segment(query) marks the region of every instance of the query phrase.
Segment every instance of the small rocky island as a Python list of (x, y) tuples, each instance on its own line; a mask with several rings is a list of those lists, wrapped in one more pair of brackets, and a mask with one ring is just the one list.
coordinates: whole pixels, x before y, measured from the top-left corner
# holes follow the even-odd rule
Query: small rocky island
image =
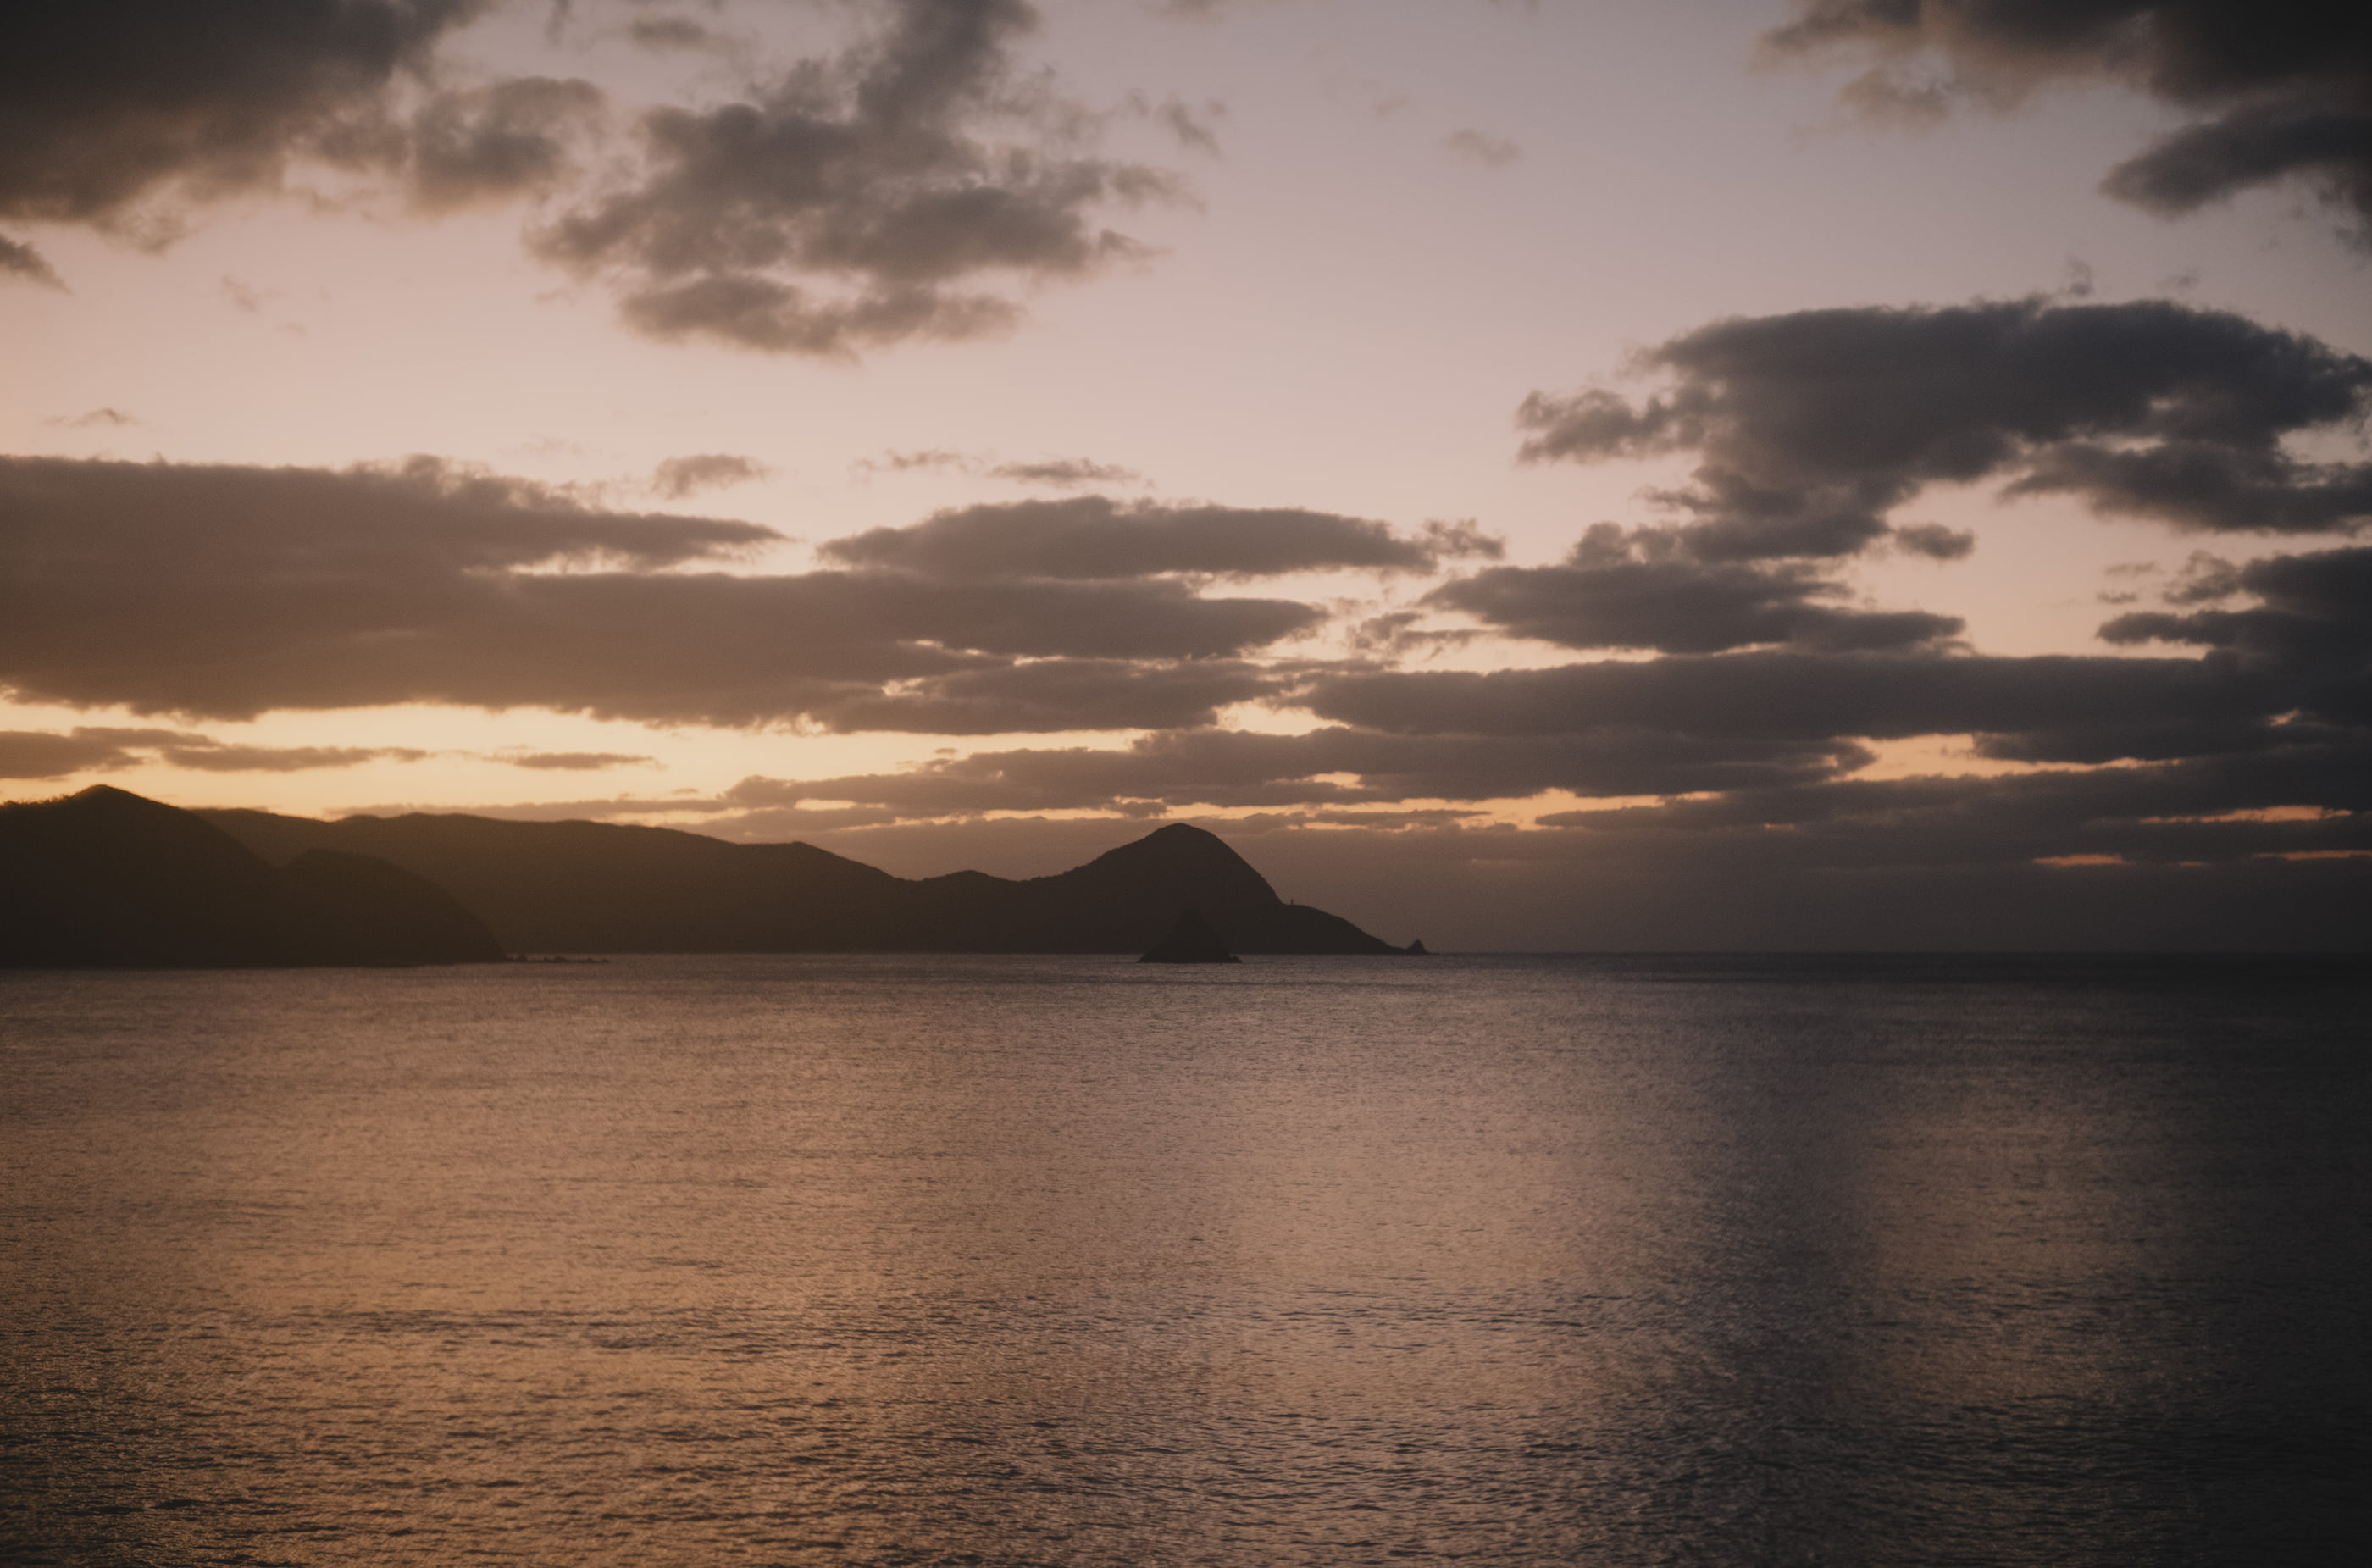
[(1174, 964), (1212, 964), (1241, 962), (1198, 911), (1190, 908), (1182, 912), (1166, 935), (1140, 958), (1139, 962)]

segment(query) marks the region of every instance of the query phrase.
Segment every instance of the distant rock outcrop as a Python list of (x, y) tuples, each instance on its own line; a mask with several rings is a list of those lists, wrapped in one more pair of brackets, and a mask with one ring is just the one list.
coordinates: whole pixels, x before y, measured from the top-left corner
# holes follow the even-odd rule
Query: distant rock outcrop
[(442, 889), (397, 866), (355, 854), (313, 852), (277, 868), (194, 814), (107, 786), (96, 786), (60, 800), (0, 806), (0, 967), (237, 967), (499, 961), (506, 953), (483, 924)]
[(1217, 964), (1240, 962), (1198, 912), (1191, 908), (1183, 911), (1168, 933), (1140, 958), (1139, 962), (1171, 964)]
[(1413, 941), (1402, 950), (1407, 956), (1431, 956), (1430, 951), (1420, 939)]
[(1173, 823), (1061, 875), (1017, 881), (970, 871), (911, 881), (804, 843), (737, 844), (676, 830), (586, 822), (521, 822), (459, 815), (363, 816), (330, 822), (247, 811), (205, 811), (204, 818), (271, 862), (287, 862), (308, 849), (332, 849), (387, 860), (451, 892), (512, 951), (594, 953), (856, 951), (1009, 953), (1144, 953), (1187, 908), (1197, 909), (1230, 951), (1240, 954), (1391, 954), (1400, 951), (1332, 913), (1282, 900), (1264, 878), (1214, 833)]

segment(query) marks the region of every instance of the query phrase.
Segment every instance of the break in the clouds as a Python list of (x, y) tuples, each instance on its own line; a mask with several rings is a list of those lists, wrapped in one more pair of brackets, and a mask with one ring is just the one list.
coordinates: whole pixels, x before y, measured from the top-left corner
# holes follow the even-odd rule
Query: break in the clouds
[[(1095, 723), (1131, 726), (1198, 716), (1249, 691), (1240, 672), (1173, 673), (1180, 661), (1234, 659), (1320, 624), (1322, 611), (1289, 599), (1203, 597), (1172, 578), (1087, 581), (1011, 575), (967, 581), (889, 567), (778, 575), (718, 570), (781, 540), (772, 529), (738, 521), (594, 511), (561, 492), (421, 459), (390, 470), (325, 470), (0, 459), (0, 548), (9, 566), (0, 598), (0, 680), (25, 700), (240, 719), (268, 711), (436, 703), (489, 708), (529, 706), (658, 722), (751, 725), (878, 711), (889, 724), (899, 704), (930, 704), (953, 729), (972, 730), (950, 711), (964, 703), (1042, 715), (1041, 728), (1077, 727), (1057, 700), (1064, 689), (1082, 693)], [(1143, 680), (1117, 683), (1106, 660), (1145, 664)], [(1056, 661), (1090, 661), (1067, 688)], [(1145, 708), (1135, 719), (1123, 711), (1132, 689)], [(1028, 664), (1000, 682), (985, 673)]]
[(1017, 64), (1014, 48), (1038, 23), (1024, 0), (884, 0), (874, 36), (835, 57), (809, 60), (746, 98), (713, 108), (658, 107), (642, 117), (638, 167), (539, 231), (535, 248), (549, 260), (618, 286), (626, 322), (663, 340), (703, 339), (769, 353), (834, 356), (911, 338), (965, 339), (1004, 330), (1021, 314), (1010, 285), (1082, 275), (1143, 249), (1104, 223), (1113, 209), (1176, 193), (1174, 179), (1149, 167), (1105, 159), (1081, 147), (1084, 115)]
[(899, 569), (957, 580), (1023, 577), (1081, 580), (1140, 578), (1172, 574), (1250, 577), (1329, 570), (1430, 572), (1449, 558), (1498, 555), (1503, 546), (1469, 525), (1432, 524), (1419, 536), (1400, 535), (1379, 521), (1294, 508), (1253, 508), (1116, 501), (1099, 494), (1060, 500), (981, 505), (948, 510), (913, 526), (872, 529), (820, 547), (824, 559), (853, 566)]
[(2298, 182), (2355, 223), (2358, 242), (2372, 245), (2372, 15), (2364, 6), (2328, 0), (2084, 0), (2080, 4), (2021, 3), (2017, 0), (1797, 0), (1799, 17), (1767, 41), (1782, 53), (1857, 51), (1876, 63), (1845, 90), (1848, 102), (1880, 114), (1931, 120), (1964, 99), (2008, 109), (2047, 80), (2106, 80), (2136, 87), (2198, 117), (2107, 175), (2108, 192), (2161, 215), (2180, 215), (2257, 185)]
[(2029, 299), (1928, 308), (1851, 308), (1716, 321), (1642, 352), (1636, 368), (1669, 378), (1669, 389), (1634, 401), (1601, 388), (1567, 395), (1534, 393), (1520, 408), (1527, 459), (1587, 462), (1679, 452), (1698, 458), (1692, 485), (1660, 498), (1689, 519), (1680, 531), (1689, 552), (1708, 561), (1849, 555), (1887, 537), (1892, 512), (1931, 483), (2001, 482), (2008, 494), (2068, 493), (2098, 509), (2207, 531), (2301, 533), (2350, 529), (2372, 517), (2372, 461), (2313, 461), (2284, 445), (2296, 436), (2359, 436), (2372, 389), (2372, 361), (2231, 314), (2157, 301), (2081, 306)]

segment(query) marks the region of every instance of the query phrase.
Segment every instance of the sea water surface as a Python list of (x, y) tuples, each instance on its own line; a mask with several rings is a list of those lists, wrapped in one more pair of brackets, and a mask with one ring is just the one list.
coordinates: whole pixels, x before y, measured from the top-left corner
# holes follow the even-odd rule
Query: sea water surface
[(2299, 1564), (2362, 1561), (2371, 1410), (2372, 988), (2343, 963), (2204, 959), (1260, 958), (1231, 969), (1150, 969), (1107, 958), (678, 957), (422, 970), (0, 975), (0, 1556), (25, 1564)]

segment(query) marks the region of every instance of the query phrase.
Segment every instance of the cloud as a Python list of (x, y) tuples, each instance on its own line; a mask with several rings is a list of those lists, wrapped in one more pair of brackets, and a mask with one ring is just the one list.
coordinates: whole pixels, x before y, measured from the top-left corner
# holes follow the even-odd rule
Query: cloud
[(856, 470), (868, 474), (878, 472), (902, 473), (915, 471), (951, 470), (969, 472), (979, 471), (980, 460), (964, 453), (940, 448), (901, 450), (888, 450), (877, 459), (862, 459), (855, 465)]
[(1134, 469), (1082, 458), (1057, 458), (994, 462), (974, 455), (944, 448), (885, 451), (879, 458), (859, 461), (854, 468), (861, 474), (952, 471), (1053, 489), (1076, 489), (1100, 483), (1143, 483), (1145, 476)]
[(192, 6), (171, 0), (87, 0), (87, 4), (35, 6), (11, 20), (9, 50), (0, 53), (0, 215), (26, 221), (86, 224), (161, 245), (180, 232), (182, 207), (251, 192), (279, 190), (294, 167), (315, 166), (362, 175), (401, 190), (415, 206), (430, 212), (552, 188), (573, 169), (574, 149), (604, 115), (603, 98), (590, 84), (534, 76), (453, 86), (442, 79), (436, 51), (446, 38), (489, 8), (482, 0), (275, 0), (270, 5)]
[(1140, 94), (1131, 95), (1130, 105), (1133, 110), (1169, 132), (1181, 148), (1217, 157), (1223, 153), (1216, 134), (1217, 124), (1227, 117), (1227, 105), (1220, 99), (1208, 99), (1197, 106), (1172, 95), (1156, 105)]
[(635, 18), (627, 28), (627, 36), (639, 46), (655, 51), (684, 50), (705, 48), (716, 41), (716, 34), (691, 17), (677, 16)]
[(628, 766), (659, 766), (657, 759), (648, 755), (602, 752), (507, 752), (494, 754), (489, 760), (531, 771), (598, 771)]
[(24, 731), (0, 731), (0, 778), (19, 780), (60, 778), (82, 772), (117, 769), (135, 764), (139, 756), (119, 743), (103, 738), (96, 732), (82, 731), (67, 734)]
[(1150, 168), (1099, 159), (1076, 149), (1087, 120), (1015, 66), (1012, 45), (1036, 27), (1036, 12), (1021, 0), (884, 0), (885, 24), (867, 41), (836, 58), (808, 61), (748, 99), (704, 110), (663, 106), (644, 115), (640, 167), (538, 232), (539, 253), (585, 276), (610, 279), (622, 291), (622, 315), (635, 330), (667, 341), (700, 338), (762, 352), (836, 357), (912, 338), (961, 340), (1004, 330), (1021, 313), (1006, 285), (1080, 276), (1145, 250), (1099, 221), (1105, 210), (1177, 194), (1175, 180)]
[(0, 274), (64, 290), (63, 281), (38, 250), (29, 244), (0, 235)]
[[(1847, 100), (1878, 112), (1930, 119), (1968, 99), (2006, 110), (2044, 81), (2109, 80), (2126, 84), (2202, 117), (2110, 173), (2107, 192), (2167, 216), (2181, 214), (2250, 188), (2280, 181), (2298, 182), (2360, 224), (2372, 218), (2372, 28), (2356, 6), (2318, 4), (2263, 5), (2245, 0), (2100, 0), (2076, 7), (1944, 0), (1909, 6), (1890, 0), (1798, 0), (1799, 18), (1765, 41), (1779, 54), (1848, 51), (1876, 63), (1846, 90)], [(2372, 227), (2358, 227), (2357, 241), (2372, 244)]]
[(1543, 567), (1496, 567), (1446, 584), (1425, 596), (1426, 605), (1468, 613), (1509, 634), (1575, 648), (1650, 649), (1669, 653), (1713, 653), (1750, 645), (1780, 644), (1819, 651), (1873, 651), (1920, 646), (1955, 636), (1964, 628), (1959, 619), (1918, 611), (1869, 611), (1837, 606), (1849, 590), (1798, 563), (1700, 563), (1686, 556), (1672, 530), (1622, 528), (1605, 522), (1591, 527), (1561, 564)]
[(141, 423), (136, 417), (110, 405), (92, 410), (73, 418), (58, 417), (44, 420), (44, 424), (70, 428), (124, 427)]
[(197, 199), (276, 184), (292, 155), (335, 156), (387, 110), (386, 95), (403, 74), (420, 72), (438, 38), (482, 8), (459, 0), (285, 0), (271, 6), (191, 6), (172, 0), (89, 0), (27, 7), (10, 20), (10, 47), (0, 54), (0, 215), (55, 222), (113, 222), (143, 198), (172, 186)]
[(2254, 606), (2165, 612), (2139, 611), (2117, 617), (2101, 629), (2107, 641), (2129, 645), (2156, 641), (2204, 646), (2237, 660), (2240, 667), (2278, 679), (2295, 693), (2298, 713), (2335, 725), (2372, 726), (2372, 548), (2352, 548), (2304, 554), (2270, 556), (2238, 566), (2210, 559), (2168, 596), (2175, 603), (2201, 603), (2250, 595), (2259, 599)]
[(407, 130), (412, 200), (425, 211), (439, 212), (552, 189), (573, 171), (576, 147), (602, 124), (606, 110), (604, 96), (588, 82), (541, 77), (524, 77), (434, 94), (414, 114)]
[(390, 470), (319, 470), (0, 459), (0, 680), (26, 699), (244, 719), (265, 711), (426, 702), (484, 707), (534, 706), (651, 721), (743, 725), (785, 722), (880, 694), (885, 688), (1032, 659), (1148, 660), (1152, 692), (1167, 691), (1177, 661), (1234, 658), (1319, 624), (1322, 611), (1287, 599), (1201, 598), (1179, 581), (937, 580), (898, 570), (780, 575), (717, 571), (780, 536), (748, 522), (593, 511), (557, 491), (422, 459)]
[(1144, 476), (1135, 470), (1085, 459), (1051, 459), (1033, 461), (1013, 461), (999, 463), (986, 470), (989, 476), (1022, 483), (1062, 489), (1079, 488), (1097, 483), (1143, 483)]
[(680, 500), (705, 491), (729, 487), (767, 478), (773, 470), (752, 459), (732, 454), (700, 454), (666, 459), (657, 465), (649, 488), (665, 498)]
[(1596, 836), (1715, 836), (1734, 843), (1785, 827), (1788, 836), (1742, 853), (1768, 865), (1773, 854), (1802, 865), (2018, 862), (2092, 856), (2164, 862), (2215, 860), (2262, 854), (2372, 851), (2372, 749), (2358, 743), (2282, 748), (2249, 756), (2185, 760), (2134, 768), (2045, 772), (2002, 777), (1936, 777), (1845, 781), (1739, 791), (1727, 796), (1548, 816), (1544, 824), (1585, 829)]
[(2273, 676), (2227, 661), (2073, 656), (2011, 657), (1913, 653), (1820, 653), (1773, 650), (1491, 671), (1386, 671), (1320, 675), (1311, 680), (1299, 700), (1321, 718), (1390, 733), (1416, 735), (1535, 736), (1636, 731), (1703, 741), (1878, 739), (1976, 734), (2016, 747), (2028, 761), (2105, 761), (2103, 738), (2122, 738), (2133, 744), (2116, 755), (2159, 757), (2275, 742), (2279, 718), (2294, 707), (2298, 694)]
[[(2289, 436), (2358, 433), (2372, 392), (2372, 361), (2232, 315), (2159, 301), (2067, 306), (2029, 299), (1945, 308), (1850, 308), (1717, 321), (1644, 351), (1638, 368), (1669, 377), (1669, 389), (1634, 401), (1605, 389), (1529, 396), (1519, 410), (1526, 459), (1588, 462), (1684, 451), (1700, 459), (1691, 485), (1659, 498), (1692, 519), (1680, 531), (1689, 552), (1705, 561), (1848, 555), (1888, 536), (1890, 513), (1931, 483), (2003, 482), (2007, 494), (2071, 493), (2098, 508), (2201, 530), (2291, 533), (2353, 529), (2372, 516), (2372, 462), (2312, 462), (2284, 448)], [(1904, 542), (1931, 552), (1944, 538), (1921, 532)]]
[(825, 544), (818, 551), (825, 559), (846, 565), (910, 571), (954, 580), (1031, 577), (1079, 580), (1135, 578), (1169, 574), (1250, 576), (1323, 570), (1431, 571), (1446, 557), (1498, 554), (1501, 546), (1468, 526), (1432, 525), (1418, 538), (1396, 534), (1381, 522), (1294, 508), (1252, 508), (1115, 501), (1099, 494), (1066, 499), (979, 505), (941, 512), (916, 525), (872, 529)]
[[(1018, 319), (1026, 289), (1148, 253), (1103, 222), (1109, 212), (1182, 193), (1173, 175), (1092, 154), (1099, 116), (1066, 101), (1013, 52), (1038, 20), (1027, 0), (864, 0), (865, 40), (838, 54), (805, 59), (737, 101), (697, 107), (662, 102), (634, 121), (635, 155), (587, 166), (619, 114), (591, 82), (534, 75), (473, 80), (442, 47), (494, 0), (274, 0), (269, 5), (192, 6), (177, 0), (94, 0), (37, 6), (14, 24), (0, 60), (0, 219), (88, 225), (157, 247), (178, 238), (193, 205), (286, 186), (294, 173), (328, 170), (342, 180), (341, 199), (394, 196), (421, 215), (525, 199), (574, 198), (529, 236), (535, 253), (581, 276), (615, 285), (624, 321), (659, 340), (703, 339), (762, 352), (839, 357), (913, 338), (963, 339), (1000, 331)], [(644, 17), (628, 30), (645, 47), (712, 47), (716, 35), (684, 17)], [(29, 245), (0, 238), (0, 272), (35, 282), (58, 281)], [(1157, 112), (1181, 138), (1208, 140), (1207, 117), (1174, 103)]]
[(280, 772), (350, 767), (378, 761), (418, 761), (433, 754), (418, 749), (318, 747), (281, 748), (235, 745), (208, 740), (199, 744), (161, 749), (158, 760), (175, 766), (215, 772)]
[(266, 747), (223, 742), (201, 734), (163, 729), (79, 727), (64, 734), (22, 731), (0, 732), (0, 779), (52, 779), (85, 772), (113, 771), (151, 762), (211, 772), (292, 772), (350, 767), (378, 761), (416, 761), (432, 755), (428, 751), (401, 748)]
[(1459, 129), (1448, 134), (1441, 144), (1445, 150), (1468, 162), (1492, 169), (1505, 168), (1519, 161), (1523, 156), (1522, 146), (1514, 141), (1471, 129)]

